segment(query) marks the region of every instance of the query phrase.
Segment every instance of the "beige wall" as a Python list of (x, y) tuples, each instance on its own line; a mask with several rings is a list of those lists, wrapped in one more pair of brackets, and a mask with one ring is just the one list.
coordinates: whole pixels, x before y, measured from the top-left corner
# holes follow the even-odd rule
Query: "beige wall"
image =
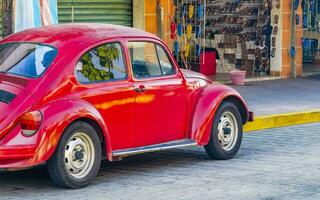
[(158, 34), (158, 27), (162, 26), (163, 28), (164, 35), (163, 39), (167, 45), (171, 46), (170, 31), (170, 16), (173, 16), (174, 8), (174, 7), (171, 0), (159, 0), (159, 4), (163, 9), (163, 24), (158, 24), (157, 7), (157, 0), (133, 0), (133, 27), (141, 29), (156, 35)]
[[(291, 10), (292, 12), (291, 5), (292, 0), (282, 0), (282, 20), (283, 23), (282, 28), (283, 28), (282, 32), (282, 36), (283, 40), (282, 43), (282, 71), (281, 75), (283, 78), (290, 77), (292, 73), (291, 65), (290, 63), (291, 59), (289, 53), (290, 49), (291, 23)], [(295, 64), (297, 75), (297, 76), (301, 76), (302, 72), (302, 46), (301, 42), (302, 34), (302, 24), (300, 21), (300, 25), (296, 27), (295, 37), (296, 39), (296, 51)], [(301, 18), (302, 16), (302, 10), (300, 5), (297, 14), (299, 14)]]
[(145, 5), (144, 1), (146, 0), (133, 0), (133, 27), (143, 30), (145, 30), (145, 17), (144, 19), (145, 13)]

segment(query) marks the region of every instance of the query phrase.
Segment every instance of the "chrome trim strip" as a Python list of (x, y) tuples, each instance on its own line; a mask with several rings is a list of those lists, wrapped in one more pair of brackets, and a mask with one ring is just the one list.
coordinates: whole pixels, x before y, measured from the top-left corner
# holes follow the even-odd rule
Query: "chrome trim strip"
[(151, 152), (159, 151), (177, 148), (192, 146), (196, 146), (197, 144), (195, 141), (191, 140), (179, 140), (177, 141), (176, 141), (164, 143), (153, 145), (141, 147), (127, 149), (114, 151), (113, 154), (112, 152), (113, 157), (125, 157), (129, 156), (134, 155)]

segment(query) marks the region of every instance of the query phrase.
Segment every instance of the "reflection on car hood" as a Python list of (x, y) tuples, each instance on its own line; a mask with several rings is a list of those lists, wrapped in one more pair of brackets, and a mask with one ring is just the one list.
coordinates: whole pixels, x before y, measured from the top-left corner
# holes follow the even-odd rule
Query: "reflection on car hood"
[(212, 82), (208, 77), (200, 73), (185, 69), (180, 69), (182, 73), (183, 73), (186, 78), (195, 78), (202, 79), (207, 81)]

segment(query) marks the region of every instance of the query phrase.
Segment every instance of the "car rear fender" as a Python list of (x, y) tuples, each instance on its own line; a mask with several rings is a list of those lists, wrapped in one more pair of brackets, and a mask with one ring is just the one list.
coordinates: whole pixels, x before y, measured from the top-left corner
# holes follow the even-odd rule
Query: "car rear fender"
[(39, 160), (34, 162), (46, 161), (51, 157), (55, 150), (65, 129), (72, 123), (77, 120), (81, 120), (86, 119), (96, 122), (100, 129), (104, 138), (104, 141), (100, 141), (107, 146), (105, 146), (107, 159), (111, 159), (111, 144), (108, 132), (107, 127), (102, 117), (98, 111), (94, 107), (88, 103), (84, 101), (75, 99), (61, 99), (51, 103), (40, 109), (36, 109), (41, 111), (43, 115), (43, 123), (41, 126), (41, 130), (38, 131), (42, 133), (40, 137), (39, 143), (36, 151), (36, 155), (35, 159)]
[(209, 143), (211, 133), (213, 120), (217, 110), (221, 104), (221, 103), (225, 101), (229, 101), (237, 106), (243, 119), (243, 124), (247, 123), (248, 117), (248, 110), (246, 105), (244, 101), (237, 91), (227, 86), (221, 85), (214, 85), (210, 84), (203, 87), (201, 94), (198, 99), (197, 103), (195, 106), (192, 118), (190, 130), (190, 137), (196, 141), (200, 145), (205, 145)]

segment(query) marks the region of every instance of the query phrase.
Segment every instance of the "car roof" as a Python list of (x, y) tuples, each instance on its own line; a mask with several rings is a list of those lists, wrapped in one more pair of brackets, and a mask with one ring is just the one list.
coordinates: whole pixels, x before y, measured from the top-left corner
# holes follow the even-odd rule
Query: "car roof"
[(158, 37), (150, 33), (137, 29), (123, 26), (106, 24), (86, 23), (72, 23), (68, 24), (62, 24), (46, 26), (38, 28), (29, 29), (9, 36), (2, 40), (1, 43), (10, 42), (28, 42), (41, 43), (54, 46), (58, 48), (64, 45), (68, 44), (70, 45), (89, 42), (89, 43), (93, 44), (102, 40), (117, 38), (129, 37), (148, 38), (158, 39)]

